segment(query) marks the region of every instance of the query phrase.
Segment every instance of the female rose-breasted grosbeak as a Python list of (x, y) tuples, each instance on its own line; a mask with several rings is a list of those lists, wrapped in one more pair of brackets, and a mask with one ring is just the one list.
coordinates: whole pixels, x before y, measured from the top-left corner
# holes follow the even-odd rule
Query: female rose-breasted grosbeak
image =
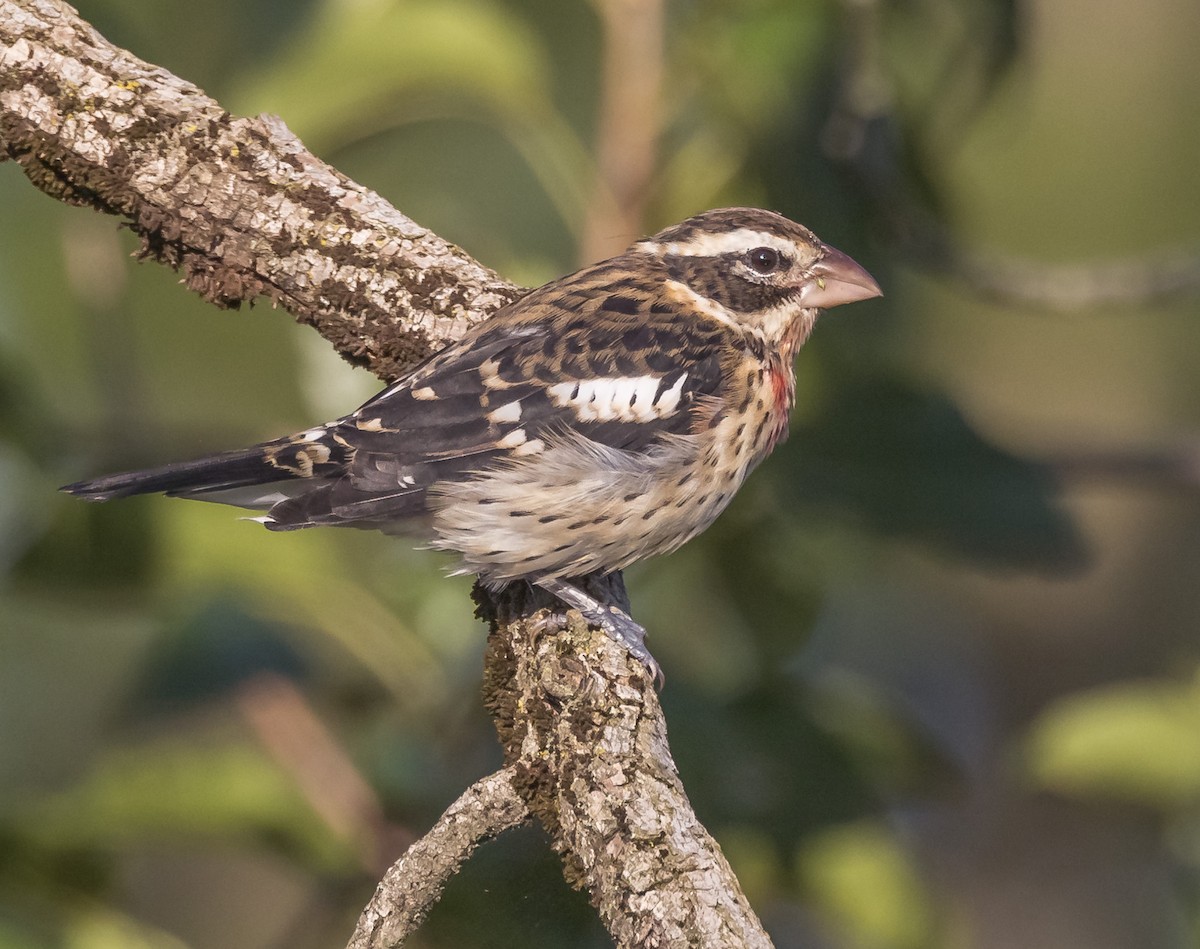
[(505, 307), (342, 419), (288, 437), (212, 457), (72, 484), (65, 491), (96, 501), (148, 492), (217, 501), (267, 512), (259, 520), (274, 531), (332, 524), (413, 534), (460, 557), (458, 573), (474, 573), (492, 589), (520, 579), (542, 586), (622, 642), (657, 674), (657, 665), (644, 646), (644, 630), (622, 611), (603, 605), (569, 581), (587, 574), (619, 570), (647, 556), (672, 551), (705, 529), (725, 507), (750, 471), (785, 437), (794, 395), (793, 358), (812, 330), (819, 309), (878, 296), (881, 289), (862, 267), (803, 227), (773, 212), (735, 207), (701, 214), (634, 244), (625, 253), (544, 285)]

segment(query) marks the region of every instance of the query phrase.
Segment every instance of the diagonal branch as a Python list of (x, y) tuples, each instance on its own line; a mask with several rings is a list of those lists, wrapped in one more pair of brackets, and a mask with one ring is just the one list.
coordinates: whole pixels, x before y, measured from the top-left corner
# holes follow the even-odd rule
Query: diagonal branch
[(35, 185), (57, 199), (118, 215), (142, 238), (143, 254), (180, 269), (187, 285), (218, 306), (236, 307), (264, 296), (318, 330), (344, 357), (386, 379), (458, 336), (470, 325), (519, 295), (519, 290), (314, 156), (275, 117), (235, 118), (196, 87), (111, 45), (59, 0), (4, 0), (0, 5), (0, 157), (17, 160)]
[(480, 844), (529, 819), (529, 809), (514, 787), (514, 769), (507, 767), (471, 785), (444, 813), (426, 835), (414, 843), (386, 873), (360, 918), (346, 949), (379, 949), (399, 945), (420, 926), (449, 880)]
[[(197, 88), (111, 45), (61, 0), (0, 0), (0, 160), (15, 159), (36, 186), (57, 199), (118, 215), (141, 237), (144, 256), (181, 269), (187, 284), (217, 306), (234, 307), (264, 296), (316, 329), (345, 357), (388, 379), (520, 294), (516, 288), (313, 156), (276, 118), (234, 118)], [(606, 636), (581, 626), (577, 614), (557, 635), (545, 635), (547, 599), (519, 583), (497, 595), (478, 594), (481, 612), (492, 624), (484, 690), (506, 750), (507, 770), (474, 786), (387, 876), (361, 920), (352, 947), (396, 946), (428, 910), (445, 880), (479, 841), (533, 813), (546, 829), (572, 883), (585, 887), (618, 945), (763, 946), (770, 945), (717, 846), (695, 817), (671, 760), (662, 713), (644, 668)], [(619, 574), (593, 584), (594, 593), (620, 603), (624, 593)]]

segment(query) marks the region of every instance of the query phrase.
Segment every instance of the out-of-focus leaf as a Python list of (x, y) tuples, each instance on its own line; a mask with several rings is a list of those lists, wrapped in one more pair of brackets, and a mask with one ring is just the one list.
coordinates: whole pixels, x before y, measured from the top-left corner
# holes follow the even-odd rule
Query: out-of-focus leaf
[[(58, 949), (186, 949), (186, 944), (173, 934), (104, 904), (80, 898), (74, 893), (74, 898), (60, 907), (50, 926), (37, 926), (38, 935), (21, 929), (0, 918), (0, 946), (4, 949), (47, 949), (52, 946)], [(0, 916), (8, 909), (0, 902)], [(52, 938), (45, 930), (57, 928)]]
[(912, 124), (905, 134), (930, 145), (931, 133), (949, 133), (956, 139), (987, 102), (1017, 62), (1023, 37), (1019, 6), (1014, 0), (964, 0), (956, 5), (955, 16), (947, 16), (934, 4), (909, 4), (888, 19), (885, 41), (889, 47), (890, 78), (897, 88), (898, 109)]
[(134, 843), (184, 839), (266, 844), (324, 865), (343, 866), (352, 852), (319, 822), (293, 782), (280, 768), (248, 746), (226, 743), (199, 744), (194, 737), (186, 744), (160, 742), (108, 752), (99, 760), (93, 771), (73, 787), (27, 804), (6, 808), (2, 819), (22, 828), (34, 845), (47, 850), (110, 850)]
[(1039, 785), (1059, 792), (1091, 798), (1128, 801), (1168, 810), (1200, 804), (1200, 674), (1190, 683), (1159, 682), (1108, 687), (1065, 698), (1050, 707), (1032, 726), (1025, 750), (1028, 770)]
[[(160, 519), (162, 551), (159, 562), (165, 578), (194, 585), (204, 583), (241, 593), (257, 615), (265, 615), (281, 624), (318, 630), (347, 649), (391, 689), (403, 708), (412, 708), (437, 696), (445, 676), (428, 643), (364, 586), (346, 578), (346, 562), (339, 547), (319, 531), (302, 531), (284, 536), (240, 520), (234, 512), (202, 504), (160, 501), (154, 511)], [(397, 541), (381, 537), (371, 540), (360, 538), (367, 549), (359, 555), (366, 556), (377, 542), (381, 550)], [(431, 577), (436, 576), (434, 564), (427, 562)]]
[(44, 531), (46, 519), (43, 509), (29, 503), (39, 486), (39, 473), (23, 452), (10, 442), (0, 438), (0, 482), (5, 484), (6, 490), (0, 493), (0, 578), (4, 577), (12, 566)]
[(692, 20), (682, 25), (680, 45), (685, 64), (704, 78), (699, 90), (712, 99), (713, 110), (725, 115), (741, 129), (761, 131), (779, 121), (780, 114), (795, 110), (797, 98), (811, 90), (813, 73), (828, 58), (828, 41), (833, 20), (829, 6), (781, 0), (745, 0), (741, 2), (698, 4)]
[(555, 107), (551, 64), (545, 51), (521, 18), (501, 5), (473, 0), (324, 0), (309, 24), (273, 63), (248, 78), (234, 100), (235, 111), (279, 113), (308, 146), (320, 154), (413, 121), (449, 116), (493, 122), (518, 150), (568, 224), (578, 225), (593, 185), (590, 152)]
[(160, 640), (143, 669), (141, 685), (133, 697), (139, 716), (149, 709), (175, 708), (226, 693), (247, 680), (269, 673), (296, 679), (305, 675), (305, 663), (288, 642), (287, 631), (279, 624), (254, 616), (232, 599), (217, 598), (207, 604), (172, 634)]
[(936, 944), (935, 914), (930, 899), (907, 854), (888, 828), (871, 821), (837, 827), (808, 838), (797, 852), (797, 868), (802, 883), (819, 907), (846, 936), (846, 944), (863, 949), (928, 949)]
[(917, 540), (945, 554), (992, 565), (1068, 572), (1080, 569), (1086, 562), (1085, 545), (1069, 515), (1057, 503), (1057, 483), (1048, 467), (1012, 454), (980, 437), (946, 395), (923, 390), (901, 378), (879, 374), (869, 379), (851, 379), (835, 387), (815, 415), (795, 426), (787, 451), (795, 454), (790, 477), (778, 481), (779, 490), (791, 493), (790, 503), (811, 509), (841, 511), (874, 532)]
[(150, 532), (144, 503), (120, 504), (90, 504), (60, 496), (55, 499), (42, 480), (43, 497), (50, 496), (61, 512), (58, 522), (26, 549), (16, 567), (16, 572), (31, 579), (83, 589), (109, 590), (139, 587), (155, 571), (155, 538)]
[(63, 932), (62, 945), (65, 949), (186, 949), (186, 945), (179, 939), (171, 934), (121, 913), (101, 907), (92, 907), (69, 917)]
[(7, 949), (45, 949), (45, 943), (37, 939), (31, 934), (20, 929), (15, 925), (4, 919), (0, 919), (0, 945)]
[(742, 888), (752, 905), (763, 905), (778, 895), (781, 881), (786, 879), (786, 860), (782, 858), (775, 841), (751, 825), (734, 825), (719, 830), (716, 834), (722, 849)]
[(549, 111), (550, 68), (543, 51), (519, 19), (498, 5), (468, 0), (358, 0), (352, 3), (325, 0), (285, 52), (246, 82), (236, 97), (236, 106), (243, 111), (269, 110), (280, 114), (311, 148), (327, 147), (347, 135), (369, 134), (396, 121), (399, 115), (424, 115), (431, 100), (457, 111), (469, 102), (505, 113), (528, 115)]
[(1021, 5), (1015, 0), (986, 0), (973, 36), (976, 46), (982, 47), (986, 70), (985, 77), (988, 81), (988, 92), (992, 91), (1007, 74), (1017, 61), (1022, 35)]
[(822, 672), (808, 681), (802, 697), (814, 720), (832, 735), (840, 739), (847, 752), (879, 786), (901, 791), (926, 792), (951, 783), (958, 775), (957, 769), (948, 755), (919, 724), (866, 677), (848, 671), (835, 669)]
[(199, 85), (220, 100), (224, 97), (226, 84), (250, 59), (267, 55), (286, 39), (316, 0), (208, 0), (203, 4), (148, 4), (138, 0), (82, 0), (76, 5), (85, 19), (119, 46), (136, 51), (142, 59), (167, 66), (171, 71)]
[(665, 697), (666, 713), (672, 724), (672, 741), (677, 759), (688, 762), (686, 776), (689, 794), (699, 813), (716, 826), (750, 825), (764, 829), (783, 854), (790, 854), (797, 841), (818, 827), (855, 820), (878, 809), (877, 789), (867, 781), (839, 740), (811, 721), (792, 682), (781, 679), (766, 681), (732, 701), (717, 705), (708, 694), (678, 687)]
[(676, 221), (695, 213), (698, 208), (713, 207), (731, 203), (722, 198), (724, 191), (734, 183), (746, 160), (747, 143), (739, 136), (721, 134), (709, 127), (699, 127), (691, 134), (683, 138), (669, 154), (664, 156), (664, 166), (654, 199), (655, 209), (659, 220)]

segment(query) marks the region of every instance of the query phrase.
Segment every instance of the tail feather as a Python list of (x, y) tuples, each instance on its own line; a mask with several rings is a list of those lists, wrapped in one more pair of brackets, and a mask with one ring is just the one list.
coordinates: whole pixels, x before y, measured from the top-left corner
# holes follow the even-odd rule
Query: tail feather
[(321, 525), (344, 526), (387, 531), (387, 525), (400, 521), (406, 522), (427, 513), (425, 487), (411, 486), (387, 493), (360, 492), (351, 484), (333, 481), (288, 498), (284, 498), (269, 506), (270, 516), (263, 522), (270, 530), (283, 531)]
[(285, 480), (295, 476), (269, 462), (265, 446), (256, 446), (251, 448), (228, 452), (188, 462), (173, 463), (151, 469), (115, 474), (63, 486), (62, 491), (93, 501), (103, 501), (140, 494), (163, 492), (172, 496), (201, 496), (206, 493)]

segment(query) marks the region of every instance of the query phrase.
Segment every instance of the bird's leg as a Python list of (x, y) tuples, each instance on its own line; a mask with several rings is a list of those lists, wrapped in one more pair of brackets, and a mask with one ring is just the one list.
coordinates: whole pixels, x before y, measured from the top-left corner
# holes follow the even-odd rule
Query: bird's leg
[(556, 578), (543, 578), (532, 581), (538, 586), (555, 596), (568, 606), (578, 610), (586, 622), (600, 628), (611, 638), (623, 646), (651, 672), (657, 686), (660, 690), (665, 681), (661, 668), (645, 645), (646, 630), (619, 607), (604, 604), (577, 586)]

